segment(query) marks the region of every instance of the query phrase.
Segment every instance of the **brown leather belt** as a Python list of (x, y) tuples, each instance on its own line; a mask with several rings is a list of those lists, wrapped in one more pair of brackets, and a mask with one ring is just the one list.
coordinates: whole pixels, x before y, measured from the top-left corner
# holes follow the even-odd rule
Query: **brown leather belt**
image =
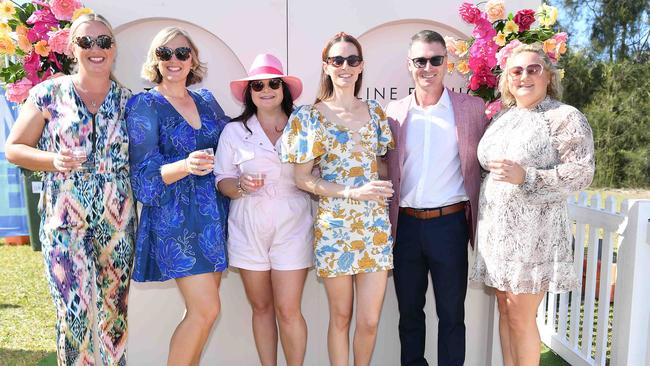
[(400, 207), (399, 212), (414, 217), (418, 219), (430, 219), (435, 218), (446, 215), (456, 213), (465, 209), (466, 202), (460, 202), (455, 204), (454, 204), (437, 208), (433, 208), (419, 209), (407, 207)]

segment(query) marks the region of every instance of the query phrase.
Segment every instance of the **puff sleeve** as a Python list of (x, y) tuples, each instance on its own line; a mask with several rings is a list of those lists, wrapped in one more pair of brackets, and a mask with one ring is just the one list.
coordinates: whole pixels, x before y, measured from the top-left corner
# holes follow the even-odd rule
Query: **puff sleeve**
[(281, 162), (298, 163), (304, 163), (315, 159), (323, 155), (326, 151), (325, 144), (326, 134), (319, 117), (317, 113), (313, 113), (312, 106), (306, 105), (298, 108), (292, 113), (282, 135), (280, 158)]
[(382, 156), (386, 155), (387, 151), (395, 148), (395, 144), (387, 117), (387, 116), (380, 104), (375, 100), (368, 100), (369, 108), (373, 115), (373, 118), (376, 118), (377, 138), (378, 136), (377, 143), (376, 156)]
[(160, 169), (163, 165), (173, 162), (166, 160), (160, 150), (159, 131), (159, 119), (153, 95), (145, 92), (135, 95), (126, 104), (126, 117), (129, 140), (129, 155), (132, 187), (137, 200), (148, 206), (160, 206), (170, 201), (173, 195), (173, 188), (176, 183), (167, 185), (163, 182)]

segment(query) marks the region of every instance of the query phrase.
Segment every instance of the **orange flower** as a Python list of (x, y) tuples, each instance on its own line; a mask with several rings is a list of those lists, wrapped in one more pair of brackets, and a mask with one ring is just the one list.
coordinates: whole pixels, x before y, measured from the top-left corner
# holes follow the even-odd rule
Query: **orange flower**
[(315, 141), (313, 146), (312, 148), (312, 152), (314, 156), (319, 156), (324, 154), (325, 152), (325, 148), (323, 144), (319, 141)]
[(364, 175), (364, 172), (362, 167), (352, 167), (349, 171), (349, 176), (352, 177), (360, 177)]
[(365, 252), (363, 257), (358, 261), (359, 269), (360, 269), (364, 270), (373, 268), (377, 266), (377, 264), (375, 260), (369, 257), (368, 252)]
[(37, 42), (34, 46), (34, 52), (43, 57), (47, 57), (50, 53), (50, 49), (47, 43), (47, 41), (43, 40)]
[(448, 73), (452, 73), (455, 67), (455, 64), (452, 62), (448, 61), (447, 64), (447, 69)]
[(378, 232), (374, 234), (373, 239), (373, 245), (377, 246), (381, 246), (386, 244), (388, 241), (388, 235), (384, 232)]
[(470, 70), (467, 61), (460, 61), (456, 66), (456, 68), (460, 73), (465, 75), (465, 74), (469, 73)]
[(28, 53), (32, 50), (32, 44), (26, 36), (18, 34), (18, 46), (23, 52)]
[(25, 26), (21, 24), (16, 26), (16, 30), (15, 31), (17, 35), (21, 35), (26, 37), (28, 32), (28, 28)]
[(357, 220), (353, 222), (350, 228), (351, 231), (354, 232), (363, 233), (364, 225), (363, 221), (359, 220)]
[(555, 39), (551, 38), (550, 38), (543, 42), (543, 49), (545, 53), (550, 53), (554, 54), (557, 43)]
[(12, 40), (12, 39), (5, 35), (0, 35), (0, 55), (14, 55), (16, 50), (15, 44)]
[(365, 243), (362, 241), (364, 240), (354, 240), (356, 241), (352, 241), (350, 244), (352, 250), (357, 250), (359, 251), (365, 249)]
[(331, 272), (326, 269), (320, 269), (318, 272), (318, 277), (329, 277), (330, 273)]

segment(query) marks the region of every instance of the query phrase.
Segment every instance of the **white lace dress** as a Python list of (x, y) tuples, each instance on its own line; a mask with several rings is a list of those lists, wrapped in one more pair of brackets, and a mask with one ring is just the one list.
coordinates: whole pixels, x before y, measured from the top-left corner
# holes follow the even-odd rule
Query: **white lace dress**
[(581, 283), (574, 272), (571, 236), (566, 204), (567, 197), (571, 192), (584, 189), (591, 183), (594, 172), (594, 151), (592, 131), (584, 115), (575, 108), (546, 97), (534, 110), (511, 108), (497, 118), (488, 128), (478, 146), (478, 159), (485, 170), (490, 160), (506, 158), (517, 162), (526, 169), (525, 182), (521, 185), (495, 181), (489, 173), (483, 182), (480, 190), (477, 237), (477, 257), (470, 276), (471, 281), (513, 293), (566, 292), (574, 289)]

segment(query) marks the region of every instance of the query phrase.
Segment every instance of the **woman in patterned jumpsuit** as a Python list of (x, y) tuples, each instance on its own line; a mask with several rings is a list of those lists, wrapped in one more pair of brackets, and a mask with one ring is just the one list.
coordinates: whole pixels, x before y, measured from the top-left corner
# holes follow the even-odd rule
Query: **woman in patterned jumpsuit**
[[(111, 26), (98, 14), (87, 14), (75, 20), (70, 29), (70, 46), (79, 66), (78, 73), (45, 81), (33, 88), (7, 140), (6, 155), (9, 161), (30, 170), (44, 171), (44, 186), (39, 207), (41, 218), (40, 238), (42, 242), (46, 273), (57, 313), (57, 356), (59, 365), (92, 365), (96, 363), (93, 337), (98, 337), (101, 363), (107, 365), (125, 365), (127, 337), (127, 299), (133, 256), (134, 232), (134, 207), (129, 179), (128, 138), (124, 114), (125, 104), (132, 93), (112, 79), (111, 72), (116, 53), (116, 47)], [(98, 334), (93, 334), (94, 321), (97, 325)]]
[[(322, 277), (328, 295), (330, 318), (328, 333), (329, 356), (332, 365), (348, 365), (348, 337), (356, 286), (357, 311), (354, 344), (354, 358), (357, 365), (369, 364), (373, 352), (386, 285), (388, 270), (393, 268), (392, 240), (386, 200), (393, 194), (391, 182), (379, 180), (380, 157), (393, 147), (393, 140), (384, 111), (375, 100), (361, 101), (357, 97), (362, 81), (363, 60), (361, 46), (355, 38), (344, 33), (339, 33), (329, 41), (322, 53), (322, 68), (320, 90), (315, 104), (302, 106), (294, 111), (290, 117), (282, 138), (282, 160), (295, 164), (295, 180), (298, 187), (319, 196), (319, 207), (314, 229), (316, 271)], [(311, 173), (316, 164), (320, 167), (320, 177), (314, 177)]]

